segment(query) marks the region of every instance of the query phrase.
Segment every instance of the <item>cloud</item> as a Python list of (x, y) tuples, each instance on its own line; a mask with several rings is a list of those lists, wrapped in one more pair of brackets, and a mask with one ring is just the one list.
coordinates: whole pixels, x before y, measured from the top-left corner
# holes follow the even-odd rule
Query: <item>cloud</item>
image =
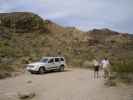
[(28, 11), (36, 13), (43, 17), (45, 19), (49, 19), (61, 25), (66, 26), (75, 26), (80, 28), (84, 30), (88, 30), (94, 28), (105, 28), (105, 27), (113, 29), (118, 31), (127, 32), (133, 33), (133, 27), (132, 29), (133, 23), (133, 0), (3, 0), (1, 1), (0, 2), (1, 6), (0, 7), (0, 12), (4, 12), (23, 11)]

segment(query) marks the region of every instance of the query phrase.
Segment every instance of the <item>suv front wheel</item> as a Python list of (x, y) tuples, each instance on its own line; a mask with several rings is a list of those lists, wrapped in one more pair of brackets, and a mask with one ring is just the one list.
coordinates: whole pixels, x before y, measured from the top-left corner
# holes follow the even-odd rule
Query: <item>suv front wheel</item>
[(45, 70), (45, 68), (44, 67), (40, 67), (39, 70), (39, 74), (44, 74)]

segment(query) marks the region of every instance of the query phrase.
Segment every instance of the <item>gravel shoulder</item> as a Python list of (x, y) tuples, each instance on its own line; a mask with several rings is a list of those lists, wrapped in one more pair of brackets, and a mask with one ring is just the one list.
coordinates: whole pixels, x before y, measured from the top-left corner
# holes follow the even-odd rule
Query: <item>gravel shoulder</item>
[[(0, 80), (0, 100), (19, 100), (18, 95), (20, 93), (34, 92), (37, 95), (31, 100), (133, 100), (133, 86), (124, 86), (110, 87), (104, 86), (104, 79), (101, 77), (98, 79), (94, 79), (93, 76), (93, 71), (82, 69), (67, 69), (66, 71), (62, 72), (52, 72), (41, 75), (33, 75), (29, 73), (26, 73), (22, 75), (16, 77), (4, 79), (5, 80)], [(102, 76), (102, 72), (99, 75)]]

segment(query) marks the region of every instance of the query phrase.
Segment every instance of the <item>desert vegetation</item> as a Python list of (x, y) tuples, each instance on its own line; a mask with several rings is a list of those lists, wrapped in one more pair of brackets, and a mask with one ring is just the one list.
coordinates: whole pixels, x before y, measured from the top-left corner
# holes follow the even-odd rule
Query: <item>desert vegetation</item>
[(104, 57), (108, 57), (111, 62), (112, 66), (112, 71), (120, 73), (126, 72), (128, 73), (132, 73), (133, 71), (133, 66), (132, 68), (133, 62), (133, 35), (130, 35), (126, 33), (121, 33), (110, 30), (105, 28), (106, 29), (95, 29), (87, 32), (83, 32), (79, 30), (74, 27), (64, 27), (60, 26), (49, 20), (43, 20), (42, 18), (35, 14), (27, 12), (16, 12), (14, 13), (8, 13), (4, 14), (4, 13), (0, 14), (0, 77), (11, 76), (9, 75), (13, 72), (20, 71), (20, 72), (24, 69), (26, 64), (33, 61), (39, 60), (41, 57), (46, 56), (51, 56), (62, 55), (66, 58), (68, 66), (85, 68), (90, 67), (91, 67), (91, 62), (94, 57), (98, 57), (96, 58), (101, 59)]

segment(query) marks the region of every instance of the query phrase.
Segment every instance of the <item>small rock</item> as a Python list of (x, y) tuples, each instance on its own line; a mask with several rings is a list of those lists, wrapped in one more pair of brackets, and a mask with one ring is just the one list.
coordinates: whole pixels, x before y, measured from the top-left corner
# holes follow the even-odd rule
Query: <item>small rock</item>
[(18, 98), (21, 100), (31, 99), (37, 95), (33, 92), (26, 92), (24, 93), (18, 93)]
[(117, 85), (115, 81), (111, 80), (107, 80), (104, 84), (104, 85), (112, 87), (112, 86), (116, 86)]
[(29, 84), (33, 82), (30, 80), (26, 82), (29, 83)]

